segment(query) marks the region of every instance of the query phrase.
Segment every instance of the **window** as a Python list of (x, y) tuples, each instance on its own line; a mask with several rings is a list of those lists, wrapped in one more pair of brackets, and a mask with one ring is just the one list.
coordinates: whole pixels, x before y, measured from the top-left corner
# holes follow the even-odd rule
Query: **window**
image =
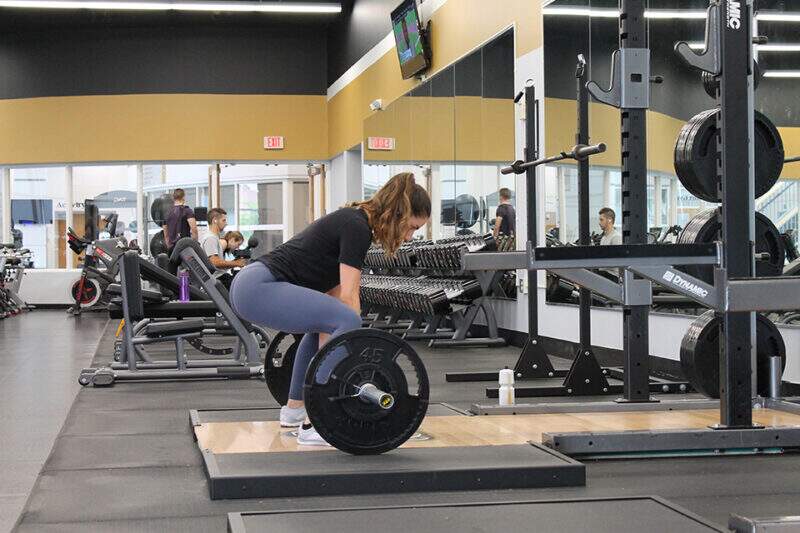
[(308, 198), (309, 190), (309, 186), (308, 182), (293, 182), (293, 228), (294, 234), (301, 232), (309, 223), (309, 203)]
[(239, 185), (239, 225), (244, 226), (252, 225), (281, 224), (283, 219), (282, 183), (243, 183)]

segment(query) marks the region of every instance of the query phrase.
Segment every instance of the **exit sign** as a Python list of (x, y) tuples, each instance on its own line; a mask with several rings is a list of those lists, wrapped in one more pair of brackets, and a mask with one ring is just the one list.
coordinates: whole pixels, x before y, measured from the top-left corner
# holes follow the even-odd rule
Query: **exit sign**
[(264, 150), (280, 150), (284, 149), (284, 136), (264, 136)]
[(380, 150), (389, 151), (395, 149), (395, 139), (387, 137), (368, 137), (368, 150)]

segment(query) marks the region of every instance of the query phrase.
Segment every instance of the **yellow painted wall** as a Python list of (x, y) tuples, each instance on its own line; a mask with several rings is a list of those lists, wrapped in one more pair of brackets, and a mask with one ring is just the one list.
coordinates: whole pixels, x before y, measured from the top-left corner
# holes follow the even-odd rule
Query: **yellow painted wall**
[[(540, 3), (527, 0), (449, 0), (432, 17), (432, 37), (433, 63), (429, 73), (433, 75), (512, 24), (515, 28), (517, 58), (542, 45), (542, 35)], [(340, 91), (328, 102), (329, 154), (334, 156), (361, 142), (364, 135), (364, 120), (369, 114), (369, 102), (381, 97), (385, 102), (391, 102), (408, 92), (418, 83), (414, 80), (402, 80), (395, 50), (393, 48), (352, 82)]]
[(383, 111), (374, 113), (364, 121), (364, 137), (390, 137), (395, 139), (395, 149), (390, 151), (365, 151), (364, 158), (369, 161), (421, 162), (428, 161), (511, 161), (514, 156), (514, 103), (509, 99), (498, 99), (460, 96), (455, 98), (439, 97), (400, 97)]
[[(260, 95), (154, 94), (150, 95), (89, 96), (0, 100), (0, 164), (51, 163), (106, 161), (190, 160), (288, 160), (325, 159), (327, 154), (327, 109), (325, 96)], [(286, 149), (279, 151), (263, 150), (264, 135), (284, 135)]]
[[(390, 103), (417, 85), (416, 80), (402, 80), (395, 51), (391, 50), (328, 102), (324, 96), (175, 94), (60, 97), (0, 100), (0, 165), (116, 161), (213, 160), (322, 160), (338, 154), (362, 141), (369, 102), (379, 97)], [(541, 46), (541, 15), (538, 3), (527, 0), (449, 0), (432, 16), (433, 75), (510, 26), (515, 28), (517, 57)], [(493, 136), (488, 127), (481, 132), (459, 131), (459, 141), (464, 160), (506, 160), (513, 147), (513, 129), (503, 129)], [(476, 111), (473, 105), (460, 101), (452, 106), (431, 106), (431, 127), (414, 140), (413, 152), (422, 154), (421, 159), (437, 159), (435, 152), (452, 152), (442, 129), (457, 104), (465, 116)], [(282, 151), (263, 151), (262, 138), (266, 135), (284, 135), (287, 147)], [(505, 120), (506, 111), (489, 110), (494, 104), (484, 102), (482, 115), (492, 124)], [(426, 136), (442, 146), (426, 148)], [(481, 141), (484, 145), (479, 156), (474, 149)], [(495, 152), (492, 143), (504, 148)]]

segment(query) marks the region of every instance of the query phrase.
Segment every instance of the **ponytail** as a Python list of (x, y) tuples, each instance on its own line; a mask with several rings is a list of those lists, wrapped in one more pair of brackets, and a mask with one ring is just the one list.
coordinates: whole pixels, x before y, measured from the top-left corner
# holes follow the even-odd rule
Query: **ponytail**
[(391, 178), (373, 197), (368, 200), (351, 204), (351, 206), (363, 209), (367, 214), (373, 233), (374, 240), (380, 244), (389, 255), (393, 255), (404, 241), (408, 221), (412, 217), (429, 218), (431, 213), (431, 203), (430, 198), (424, 188), (416, 184), (412, 173), (400, 173)]

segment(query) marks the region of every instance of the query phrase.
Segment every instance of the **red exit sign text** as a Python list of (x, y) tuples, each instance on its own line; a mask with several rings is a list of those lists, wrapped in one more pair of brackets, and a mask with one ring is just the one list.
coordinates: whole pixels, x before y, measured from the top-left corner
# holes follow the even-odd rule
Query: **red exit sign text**
[(264, 136), (264, 150), (280, 150), (284, 149), (284, 136)]
[(386, 150), (384, 151), (394, 150), (395, 146), (395, 139), (386, 137), (368, 137), (368, 149), (371, 150)]

